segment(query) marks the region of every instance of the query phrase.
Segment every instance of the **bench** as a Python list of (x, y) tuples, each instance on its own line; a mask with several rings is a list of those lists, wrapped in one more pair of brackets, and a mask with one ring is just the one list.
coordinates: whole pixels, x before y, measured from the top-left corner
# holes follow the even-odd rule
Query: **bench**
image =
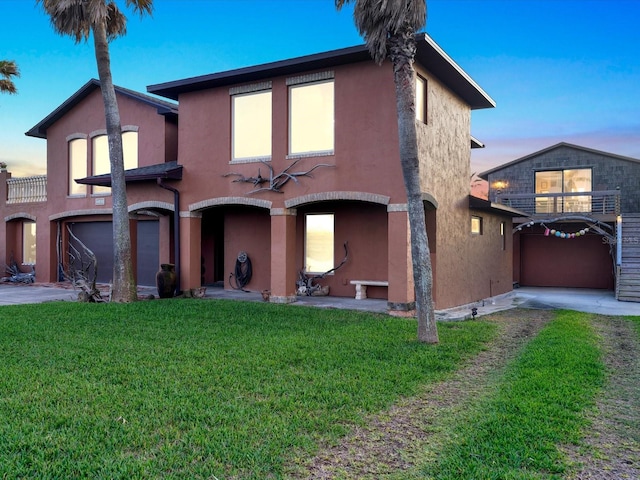
[(367, 294), (366, 294), (368, 286), (381, 286), (388, 287), (388, 281), (359, 280), (351, 280), (349, 284), (355, 285), (356, 289), (355, 299), (367, 299)]

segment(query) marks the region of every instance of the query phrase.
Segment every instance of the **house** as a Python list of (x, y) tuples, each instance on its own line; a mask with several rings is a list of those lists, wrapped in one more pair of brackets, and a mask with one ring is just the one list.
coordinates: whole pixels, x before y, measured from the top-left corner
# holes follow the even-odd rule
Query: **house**
[[(25, 134), (47, 140), (47, 176), (12, 179), (10, 172), (0, 172), (0, 198), (5, 199), (2, 209), (4, 221), (0, 223), (0, 238), (6, 239), (2, 248), (2, 257), (7, 265), (12, 259), (27, 269), (32, 265), (36, 265), (36, 279), (40, 282), (54, 282), (62, 279), (74, 262), (69, 258), (78, 260), (82, 248), (75, 238), (91, 248), (98, 259), (97, 280), (110, 283), (112, 276), (112, 261), (111, 196), (108, 188), (79, 184), (75, 181), (92, 173), (110, 172), (103, 102), (98, 80), (90, 80), (60, 106)], [(175, 163), (177, 152), (177, 104), (116, 86), (122, 124), (126, 167), (138, 171), (160, 163), (167, 172), (182, 170)], [(162, 219), (173, 209), (170, 193), (156, 186), (144, 185), (130, 193), (131, 230), (138, 283), (153, 284), (159, 261), (159, 232), (169, 227), (169, 222)], [(159, 189), (165, 197), (145, 194), (147, 189)], [(74, 257), (74, 246), (78, 249)]]
[(566, 143), (559, 143), (479, 174), (489, 183), (489, 197), (491, 201), (523, 211), (527, 215), (514, 220), (514, 281), (525, 286), (574, 287), (616, 290), (617, 299), (638, 301), (639, 296), (640, 260), (639, 237), (640, 192), (637, 187), (637, 180), (640, 176), (640, 160)]
[[(415, 306), (406, 197), (399, 158), (395, 93), (391, 63), (376, 65), (363, 45), (308, 56), (148, 86), (148, 92), (168, 101), (155, 100), (120, 89), (119, 101), (131, 103), (131, 111), (148, 112), (146, 118), (130, 118), (125, 107), (122, 124), (138, 128), (138, 164), (126, 172), (129, 207), (137, 236), (136, 256), (139, 283), (146, 281), (140, 269), (162, 263), (175, 263), (182, 290), (212, 284), (268, 292), (271, 302), (295, 302), (300, 279), (312, 277), (333, 296), (364, 296), (387, 299), (391, 312), (410, 312)], [(483, 145), (471, 136), (471, 111), (495, 106), (492, 99), (426, 34), (419, 34), (416, 58), (416, 116), (419, 140), (420, 175), (434, 275), (434, 297), (436, 309), (466, 304), (512, 289), (512, 254), (511, 217), (519, 213), (512, 208), (469, 196), (470, 150)], [(102, 128), (99, 106), (71, 97), (72, 108), (60, 108), (31, 130), (47, 137), (48, 154), (47, 214), (37, 232), (38, 279), (43, 282), (56, 277), (56, 251), (69, 252), (63, 223), (70, 221), (92, 247), (107, 239), (95, 224), (110, 219), (109, 175), (89, 153), (76, 162), (74, 139), (80, 134), (89, 139)], [(69, 185), (70, 192), (52, 192), (52, 185)], [(74, 224), (87, 221), (94, 238)], [(147, 255), (143, 238), (153, 243)], [(81, 185), (91, 190), (76, 194)]]

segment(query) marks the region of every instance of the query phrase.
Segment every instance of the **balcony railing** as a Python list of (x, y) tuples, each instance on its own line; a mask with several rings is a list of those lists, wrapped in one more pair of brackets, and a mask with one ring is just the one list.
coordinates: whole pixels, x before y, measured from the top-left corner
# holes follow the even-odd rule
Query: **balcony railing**
[(559, 214), (570, 215), (598, 214), (607, 215), (618, 215), (620, 211), (620, 190), (615, 190), (602, 191), (561, 193), (533, 194), (520, 194), (498, 193), (495, 198), (496, 203), (506, 205), (531, 215), (555, 215)]
[(13, 204), (39, 202), (47, 202), (47, 176), (43, 175), (37, 176), (7, 179), (7, 204)]

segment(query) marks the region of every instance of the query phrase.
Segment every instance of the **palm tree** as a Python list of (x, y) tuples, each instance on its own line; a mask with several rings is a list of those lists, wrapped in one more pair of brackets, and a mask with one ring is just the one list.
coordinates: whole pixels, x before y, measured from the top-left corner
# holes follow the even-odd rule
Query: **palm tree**
[[(111, 172), (113, 211), (113, 225), (114, 263), (112, 300), (119, 302), (129, 302), (137, 300), (137, 290), (134, 277), (131, 253), (131, 243), (125, 181), (120, 116), (112, 79), (110, 64), (109, 41), (126, 34), (126, 18), (113, 0), (36, 0), (50, 17), (54, 30), (60, 34), (72, 36), (76, 43), (87, 40), (93, 32), (95, 54), (105, 110)], [(152, 13), (153, 0), (126, 0), (125, 4), (141, 15)]]
[(5, 93), (14, 94), (18, 92), (13, 82), (12, 77), (19, 77), (20, 73), (17, 65), (15, 61), (5, 60), (0, 60), (0, 93)]
[(439, 343), (432, 294), (432, 269), (426, 229), (426, 223), (420, 185), (415, 108), (415, 71), (413, 67), (416, 49), (415, 33), (426, 25), (426, 0), (335, 0), (336, 8), (341, 9), (345, 4), (354, 3), (354, 20), (359, 32), (364, 38), (372, 57), (378, 64), (382, 64), (388, 57), (393, 65), (398, 120), (400, 159), (407, 197), (408, 212), (410, 227), (412, 261), (418, 323), (418, 340), (427, 343)]

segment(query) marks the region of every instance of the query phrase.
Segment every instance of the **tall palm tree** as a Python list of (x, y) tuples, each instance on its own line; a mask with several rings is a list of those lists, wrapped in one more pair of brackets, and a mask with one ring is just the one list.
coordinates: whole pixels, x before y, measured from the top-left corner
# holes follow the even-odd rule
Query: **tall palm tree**
[(20, 73), (17, 65), (15, 61), (5, 60), (0, 60), (0, 93), (5, 93), (14, 94), (18, 92), (13, 82), (12, 77), (19, 77)]
[[(105, 111), (111, 173), (113, 212), (113, 225), (114, 263), (112, 300), (119, 302), (129, 302), (137, 300), (137, 290), (134, 277), (131, 253), (131, 243), (125, 181), (120, 116), (112, 79), (110, 64), (109, 41), (126, 34), (126, 18), (113, 0), (36, 0), (50, 17), (54, 30), (62, 35), (70, 35), (77, 42), (86, 41), (93, 32), (95, 54)], [(141, 16), (152, 13), (153, 0), (125, 0), (125, 4)]]
[(425, 215), (420, 186), (415, 107), (415, 71), (413, 67), (416, 49), (415, 33), (426, 24), (426, 0), (335, 0), (336, 8), (341, 9), (345, 4), (354, 3), (354, 20), (359, 32), (364, 38), (373, 59), (380, 65), (389, 57), (393, 65), (398, 122), (400, 159), (407, 197), (408, 212), (410, 227), (412, 261), (418, 323), (418, 340), (427, 343), (439, 343), (432, 294), (432, 269), (428, 244)]

